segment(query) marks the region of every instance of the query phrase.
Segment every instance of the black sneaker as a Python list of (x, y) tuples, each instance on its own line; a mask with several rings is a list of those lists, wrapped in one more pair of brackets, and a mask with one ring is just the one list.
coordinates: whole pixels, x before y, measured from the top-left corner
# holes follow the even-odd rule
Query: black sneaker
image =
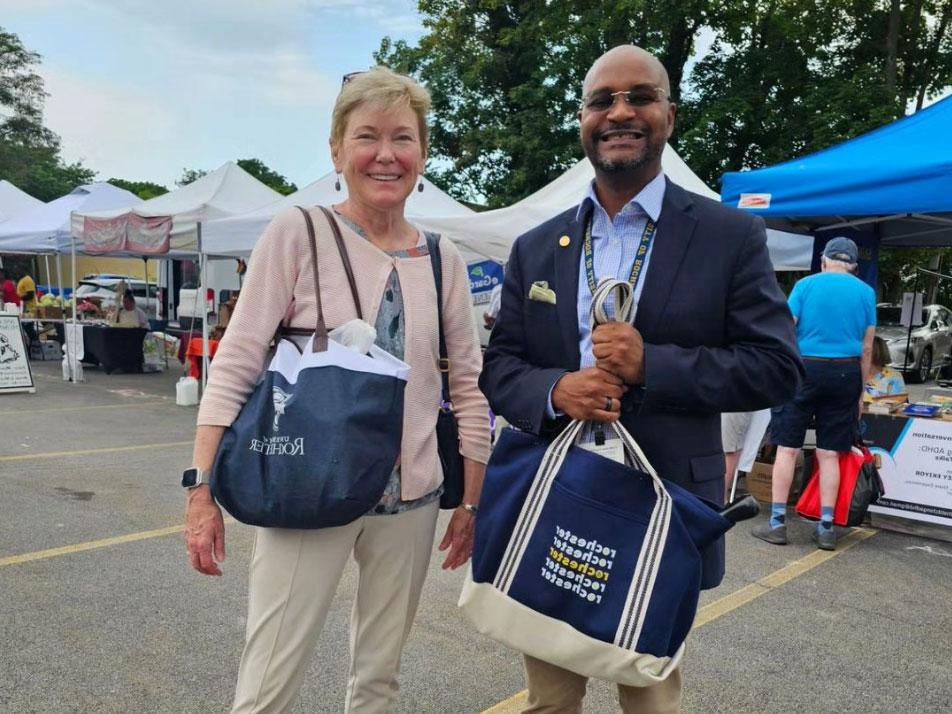
[(787, 532), (786, 525), (781, 525), (777, 527), (771, 527), (768, 520), (768, 522), (754, 526), (751, 531), (751, 535), (764, 541), (776, 545), (787, 545)]
[(833, 528), (826, 529), (822, 528), (818, 528), (813, 531), (812, 538), (819, 549), (830, 551), (834, 551), (836, 548), (836, 535)]

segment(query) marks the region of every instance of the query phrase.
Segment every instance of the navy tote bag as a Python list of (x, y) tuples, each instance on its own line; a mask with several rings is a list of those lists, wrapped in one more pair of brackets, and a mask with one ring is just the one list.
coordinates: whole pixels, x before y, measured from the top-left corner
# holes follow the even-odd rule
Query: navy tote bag
[[(619, 422), (610, 425), (623, 444), (627, 462), (621, 463), (575, 445), (586, 422), (573, 421), (552, 441), (510, 428), (503, 431), (488, 464), (477, 517), (472, 563), (458, 604), (479, 631), (517, 650), (569, 670), (631, 686), (648, 686), (663, 680), (679, 663), (696, 611), (701, 579), (701, 550), (725, 533), (733, 524), (696, 496), (658, 476), (634, 439)], [(596, 321), (603, 321), (605, 303), (612, 291), (621, 314), (632, 311), (630, 292), (614, 282), (597, 290), (592, 302)]]
[[(368, 354), (360, 354), (328, 338), (321, 300), (314, 230), (310, 215), (302, 209), (308, 227), (319, 324), (302, 351), (289, 339), (279, 340), (270, 364), (233, 424), (226, 430), (217, 453), (211, 477), (211, 489), (217, 501), (239, 521), (256, 526), (311, 529), (344, 525), (369, 512), (379, 501), (400, 452), (405, 388), (410, 366), (374, 345)], [(346, 251), (334, 218), (323, 208), (335, 236), (359, 315), (360, 309)]]

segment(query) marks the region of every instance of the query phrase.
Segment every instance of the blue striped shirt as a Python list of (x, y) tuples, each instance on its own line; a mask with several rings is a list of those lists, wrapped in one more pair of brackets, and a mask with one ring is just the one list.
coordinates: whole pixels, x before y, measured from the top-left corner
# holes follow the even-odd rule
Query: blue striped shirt
[[(592, 204), (592, 239), (595, 280), (596, 284), (604, 278), (628, 279), (648, 218), (657, 224), (661, 212), (666, 186), (665, 177), (662, 171), (653, 179), (611, 219), (599, 202), (592, 181), (579, 208), (579, 217), (588, 204)], [(585, 269), (585, 257), (583, 251), (579, 268), (578, 316), (581, 363), (582, 368), (594, 366), (590, 321), (591, 300), (592, 296)], [(649, 266), (654, 242), (652, 238), (634, 293), (634, 301), (637, 306)]]

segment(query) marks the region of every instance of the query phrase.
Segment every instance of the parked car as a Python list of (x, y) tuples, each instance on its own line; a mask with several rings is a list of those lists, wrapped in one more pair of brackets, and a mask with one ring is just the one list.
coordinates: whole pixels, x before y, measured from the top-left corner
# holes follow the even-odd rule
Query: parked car
[(120, 282), (124, 281), (133, 292), (137, 306), (146, 312), (147, 316), (154, 316), (158, 304), (157, 297), (158, 288), (155, 284), (147, 283), (143, 280), (119, 275), (88, 275), (80, 280), (75, 292), (78, 298), (89, 297), (100, 298), (103, 308), (113, 306), (117, 303), (117, 295), (115, 289)]
[(912, 327), (911, 336), (908, 327), (900, 325), (901, 306), (883, 303), (877, 306), (877, 323), (876, 334), (886, 340), (889, 349), (891, 362), (889, 366), (897, 370), (904, 370), (910, 381), (919, 382), (926, 381), (943, 366), (952, 362), (952, 311), (943, 306), (935, 304), (925, 306), (923, 310), (923, 324)]

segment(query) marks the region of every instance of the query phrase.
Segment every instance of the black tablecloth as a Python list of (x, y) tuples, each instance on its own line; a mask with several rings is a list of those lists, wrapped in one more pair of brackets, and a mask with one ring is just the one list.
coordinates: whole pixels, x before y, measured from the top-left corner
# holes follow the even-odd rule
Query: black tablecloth
[(108, 374), (117, 369), (129, 372), (141, 372), (143, 363), (143, 340), (148, 331), (144, 328), (126, 328), (95, 326), (83, 326), (83, 346), (84, 353), (83, 362), (102, 365), (104, 371)]

